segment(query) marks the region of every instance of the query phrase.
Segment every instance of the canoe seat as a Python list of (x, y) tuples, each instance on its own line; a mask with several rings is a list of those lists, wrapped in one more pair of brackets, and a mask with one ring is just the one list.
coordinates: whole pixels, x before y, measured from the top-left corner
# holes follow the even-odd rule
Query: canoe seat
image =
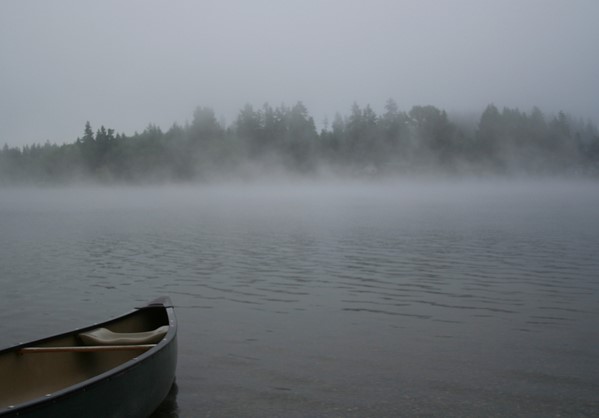
[(126, 345), (149, 344), (155, 344), (162, 340), (167, 333), (170, 326), (166, 325), (151, 331), (131, 333), (122, 333), (110, 331), (109, 329), (103, 328), (98, 328), (88, 332), (78, 334), (85, 345)]

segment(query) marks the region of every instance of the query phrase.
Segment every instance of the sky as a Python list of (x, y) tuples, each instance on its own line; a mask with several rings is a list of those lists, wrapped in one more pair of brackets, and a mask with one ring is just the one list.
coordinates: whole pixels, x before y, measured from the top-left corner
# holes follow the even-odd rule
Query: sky
[(434, 105), (449, 112), (480, 114), (488, 104), (530, 111), (534, 105), (550, 115), (561, 110), (573, 116), (599, 123), (599, 1), (591, 0), (217, 0), (1, 0), (0, 5), (0, 145), (21, 146), (36, 143), (71, 143), (82, 135), (86, 120), (96, 129), (102, 125), (128, 135), (143, 131), (151, 122), (166, 131), (173, 124), (190, 122), (196, 106), (211, 106), (222, 123), (231, 124), (245, 103), (260, 108), (266, 101), (273, 106), (303, 102), (319, 127), (337, 114), (348, 115), (353, 103), (371, 106), (378, 114), (383, 112), (385, 102), (392, 97), (405, 112), (415, 105)]

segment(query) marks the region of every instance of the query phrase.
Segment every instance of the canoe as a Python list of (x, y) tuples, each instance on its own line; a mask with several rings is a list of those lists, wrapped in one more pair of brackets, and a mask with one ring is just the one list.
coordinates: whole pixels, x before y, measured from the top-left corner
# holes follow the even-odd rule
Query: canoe
[(0, 417), (45, 417), (74, 417), (105, 418), (112, 417), (135, 418), (146, 418), (156, 409), (167, 395), (174, 382), (177, 359), (177, 325), (173, 307), (169, 298), (163, 296), (120, 317), (95, 325), (0, 350)]

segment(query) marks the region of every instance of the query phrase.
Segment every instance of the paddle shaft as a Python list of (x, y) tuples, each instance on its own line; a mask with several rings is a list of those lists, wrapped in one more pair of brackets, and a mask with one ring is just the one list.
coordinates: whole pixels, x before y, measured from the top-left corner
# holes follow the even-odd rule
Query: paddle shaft
[(31, 353), (47, 353), (70, 352), (93, 352), (116, 351), (142, 351), (147, 350), (155, 346), (157, 344), (139, 344), (137, 345), (117, 345), (95, 346), (73, 346), (51, 347), (26, 347), (19, 350), (20, 354)]

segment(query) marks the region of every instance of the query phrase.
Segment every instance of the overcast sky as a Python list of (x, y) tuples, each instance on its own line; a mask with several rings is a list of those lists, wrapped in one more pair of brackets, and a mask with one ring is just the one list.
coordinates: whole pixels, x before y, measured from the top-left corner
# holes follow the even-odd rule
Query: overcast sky
[(547, 113), (560, 111), (599, 122), (599, 0), (295, 0), (135, 0), (1, 0), (0, 5), (0, 144), (19, 145), (45, 142), (70, 143), (82, 135), (84, 124), (89, 120), (95, 130), (102, 125), (130, 135), (153, 122), (166, 130), (175, 122), (186, 123), (196, 106), (210, 106), (229, 125), (246, 102), (259, 107), (266, 101), (275, 106), (303, 101), (319, 126), (337, 112), (347, 115), (353, 102), (371, 105), (377, 113), (382, 112), (386, 100), (393, 97), (404, 111), (415, 105), (431, 104), (451, 112), (481, 112), (488, 103), (529, 111), (535, 104)]

